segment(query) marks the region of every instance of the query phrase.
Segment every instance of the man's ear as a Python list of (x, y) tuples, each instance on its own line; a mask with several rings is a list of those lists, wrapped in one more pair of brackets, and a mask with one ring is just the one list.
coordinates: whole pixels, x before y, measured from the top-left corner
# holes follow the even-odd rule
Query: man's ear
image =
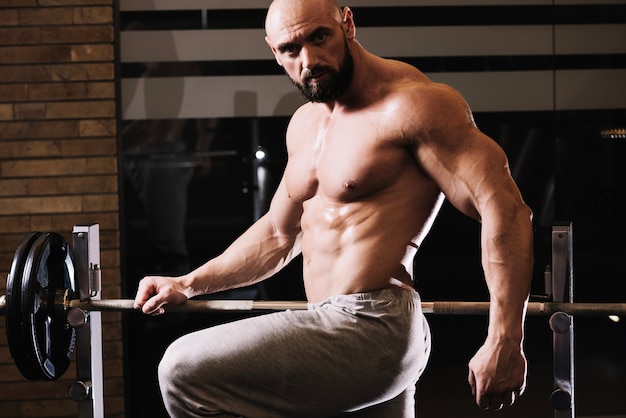
[(268, 36), (265, 36), (265, 40), (268, 45), (270, 48), (274, 56), (276, 61), (281, 67), (283, 66), (280, 60), (276, 50), (270, 40)]
[(348, 39), (354, 39), (356, 36), (356, 27), (354, 21), (353, 14), (349, 7), (344, 7), (342, 10), (342, 23), (345, 31), (347, 35)]

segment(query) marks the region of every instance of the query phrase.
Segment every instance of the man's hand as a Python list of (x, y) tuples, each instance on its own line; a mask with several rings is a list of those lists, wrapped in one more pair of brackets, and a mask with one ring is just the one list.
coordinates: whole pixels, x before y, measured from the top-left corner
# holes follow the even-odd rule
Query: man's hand
[(158, 315), (164, 313), (163, 305), (170, 304), (180, 304), (187, 300), (187, 296), (185, 295), (180, 287), (178, 279), (171, 277), (149, 276), (140, 281), (134, 303), (134, 309), (141, 309), (143, 313), (151, 315)]
[(526, 359), (519, 343), (508, 341), (492, 342), (488, 340), (469, 362), (469, 373), (468, 380), (478, 406), (484, 409), (498, 410), (506, 406), (511, 406), (520, 395), (524, 392), (526, 383), (526, 370), (527, 366)]

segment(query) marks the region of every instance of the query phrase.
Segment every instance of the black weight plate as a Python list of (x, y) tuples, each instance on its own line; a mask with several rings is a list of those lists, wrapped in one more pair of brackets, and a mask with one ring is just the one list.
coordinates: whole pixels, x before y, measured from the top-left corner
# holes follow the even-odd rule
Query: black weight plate
[(39, 369), (40, 379), (55, 380), (62, 376), (69, 367), (75, 341), (75, 331), (67, 322), (66, 314), (62, 307), (55, 306), (55, 295), (63, 295), (68, 289), (75, 292), (74, 266), (70, 247), (61, 235), (54, 233), (41, 234), (32, 245), (25, 263), (22, 280), (21, 311), (24, 324), (26, 355), (29, 362), (28, 369)]
[(27, 347), (24, 337), (24, 322), (21, 311), (21, 292), (22, 280), (24, 268), (28, 254), (33, 243), (40, 235), (41, 233), (33, 232), (24, 236), (17, 248), (14, 255), (9, 273), (7, 277), (6, 288), (6, 308), (5, 315), (7, 339), (11, 355), (19, 371), (25, 378), (33, 380), (40, 379), (41, 374), (38, 369), (29, 368), (30, 363), (26, 355)]

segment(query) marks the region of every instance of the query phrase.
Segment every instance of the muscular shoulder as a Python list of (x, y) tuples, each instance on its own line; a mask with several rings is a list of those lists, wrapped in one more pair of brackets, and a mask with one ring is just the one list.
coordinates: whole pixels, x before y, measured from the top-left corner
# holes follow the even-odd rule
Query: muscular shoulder
[(373, 99), (372, 105), (381, 107), (386, 111), (395, 114), (394, 124), (402, 131), (405, 138), (417, 139), (436, 130), (447, 130), (454, 126), (462, 126), (469, 127), (474, 126), (472, 115), (468, 105), (459, 92), (449, 85), (433, 82), (420, 71), (411, 65), (399, 61), (385, 60), (380, 63), (379, 77), (369, 85), (375, 92), (368, 92)]
[(408, 116), (405, 127), (408, 134), (418, 135), (443, 129), (447, 130), (457, 126), (474, 127), (474, 122), (470, 108), (459, 92), (449, 85), (433, 82), (424, 77), (406, 77), (398, 86), (393, 97), (397, 106), (403, 109)]

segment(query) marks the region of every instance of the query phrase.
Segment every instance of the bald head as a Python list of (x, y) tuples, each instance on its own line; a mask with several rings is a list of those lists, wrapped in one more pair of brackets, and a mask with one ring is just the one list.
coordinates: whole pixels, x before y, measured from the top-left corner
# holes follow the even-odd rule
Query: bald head
[(331, 19), (341, 24), (342, 18), (341, 9), (336, 0), (273, 0), (268, 9), (265, 24), (266, 34), (269, 36), (277, 31), (281, 31), (286, 26), (294, 25), (301, 21), (305, 21), (314, 18), (321, 19), (326, 18)]

